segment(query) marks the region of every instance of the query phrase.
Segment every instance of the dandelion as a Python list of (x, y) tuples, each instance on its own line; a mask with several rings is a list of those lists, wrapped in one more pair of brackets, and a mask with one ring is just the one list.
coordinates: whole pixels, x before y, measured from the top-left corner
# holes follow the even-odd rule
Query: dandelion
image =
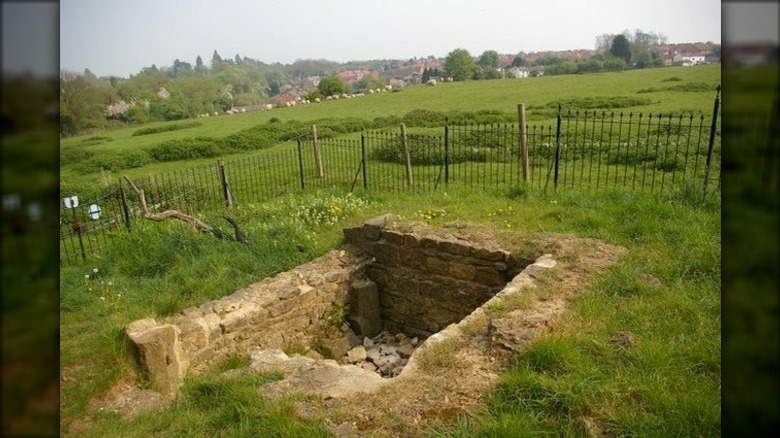
[(100, 299), (101, 301), (105, 301), (105, 297), (103, 296), (101, 296)]
[(93, 273), (97, 274), (99, 272), (98, 268), (93, 268)]
[(87, 280), (91, 277), (90, 276), (89, 274), (85, 274), (84, 276), (85, 280)]

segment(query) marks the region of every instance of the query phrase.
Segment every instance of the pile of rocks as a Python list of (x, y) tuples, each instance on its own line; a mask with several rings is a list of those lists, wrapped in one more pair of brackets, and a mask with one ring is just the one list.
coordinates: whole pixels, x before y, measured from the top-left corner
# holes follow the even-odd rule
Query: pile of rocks
[(375, 372), (385, 378), (395, 377), (400, 374), (405, 365), (419, 343), (418, 338), (409, 338), (401, 332), (393, 336), (385, 331), (373, 338), (363, 338), (363, 344), (353, 347), (344, 358), (344, 362), (358, 366), (368, 371)]

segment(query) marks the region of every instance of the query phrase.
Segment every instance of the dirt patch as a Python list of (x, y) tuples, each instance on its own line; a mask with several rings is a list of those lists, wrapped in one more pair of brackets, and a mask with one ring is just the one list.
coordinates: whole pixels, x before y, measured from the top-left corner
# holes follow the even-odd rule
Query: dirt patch
[[(485, 226), (454, 222), (437, 229), (421, 224), (403, 222), (393, 226), (420, 235), (435, 235), (442, 238), (466, 240), (484, 247), (500, 247), (519, 256), (536, 258), (540, 254), (549, 254), (554, 262), (549, 269), (533, 269), (527, 272), (534, 283), (533, 293), (525, 294), (522, 299), (508, 298), (501, 308), (488, 309), (458, 325), (457, 330), (449, 330), (448, 349), (433, 348), (421, 353), (439, 355), (428, 361), (417, 360), (416, 365), (372, 391), (351, 393), (340, 397), (306, 397), (295, 403), (299, 417), (322, 420), (334, 435), (340, 437), (385, 436), (424, 436), (433, 428), (451, 426), (459, 415), (477, 412), (484, 404), (484, 399), (496, 386), (512, 358), (540, 336), (544, 336), (555, 326), (557, 316), (565, 311), (572, 296), (595, 280), (628, 251), (624, 248), (596, 240), (548, 233), (523, 234), (496, 230)], [(92, 403), (92, 409), (117, 411), (126, 416), (132, 416), (144, 410), (162, 408), (165, 403), (151, 391), (141, 389), (132, 382), (123, 382)]]
[[(549, 251), (558, 264), (555, 268), (539, 275), (537, 280), (541, 286), (530, 301), (523, 302), (519, 309), (507, 309), (499, 315), (477, 319), (449, 341), (456, 343), (455, 360), (440, 369), (414, 370), (394, 379), (375, 393), (358, 395), (319, 402), (315, 401), (299, 402), (299, 413), (306, 417), (323, 418), (333, 434), (340, 437), (385, 436), (424, 436), (434, 427), (451, 426), (459, 415), (476, 412), (483, 406), (484, 399), (497, 385), (511, 358), (540, 336), (544, 336), (554, 325), (556, 316), (565, 311), (572, 296), (589, 284), (628, 251), (624, 248), (611, 245), (597, 240), (550, 234), (538, 234), (531, 237), (506, 234), (502, 245), (511, 250), (513, 244), (536, 251), (542, 248)], [(485, 227), (470, 228), (472, 238), (488, 240), (488, 231)]]

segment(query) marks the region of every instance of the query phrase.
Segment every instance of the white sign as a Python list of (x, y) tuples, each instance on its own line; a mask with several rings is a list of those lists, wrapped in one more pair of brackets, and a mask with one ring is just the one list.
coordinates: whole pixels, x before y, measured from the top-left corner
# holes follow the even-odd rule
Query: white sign
[(91, 204), (88, 209), (88, 213), (90, 218), (94, 220), (95, 220), (99, 219), (100, 215), (101, 209), (97, 204)]
[(78, 207), (79, 203), (78, 198), (77, 196), (70, 196), (72, 197), (67, 197), (63, 198), (65, 208), (73, 208)]

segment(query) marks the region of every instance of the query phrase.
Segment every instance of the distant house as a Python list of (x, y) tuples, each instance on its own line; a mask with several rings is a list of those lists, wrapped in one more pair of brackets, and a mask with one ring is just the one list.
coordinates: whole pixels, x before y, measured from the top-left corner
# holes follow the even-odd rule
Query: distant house
[(701, 64), (705, 63), (706, 53), (697, 52), (699, 53), (678, 53), (674, 55), (673, 60), (673, 64), (679, 64), (685, 66), (689, 66), (694, 65)]
[(510, 67), (505, 70), (507, 75), (514, 78), (526, 78), (531, 76), (531, 70), (526, 67)]
[(301, 92), (296, 89), (288, 89), (273, 98), (274, 101), (278, 104), (285, 104), (295, 102), (301, 99)]

